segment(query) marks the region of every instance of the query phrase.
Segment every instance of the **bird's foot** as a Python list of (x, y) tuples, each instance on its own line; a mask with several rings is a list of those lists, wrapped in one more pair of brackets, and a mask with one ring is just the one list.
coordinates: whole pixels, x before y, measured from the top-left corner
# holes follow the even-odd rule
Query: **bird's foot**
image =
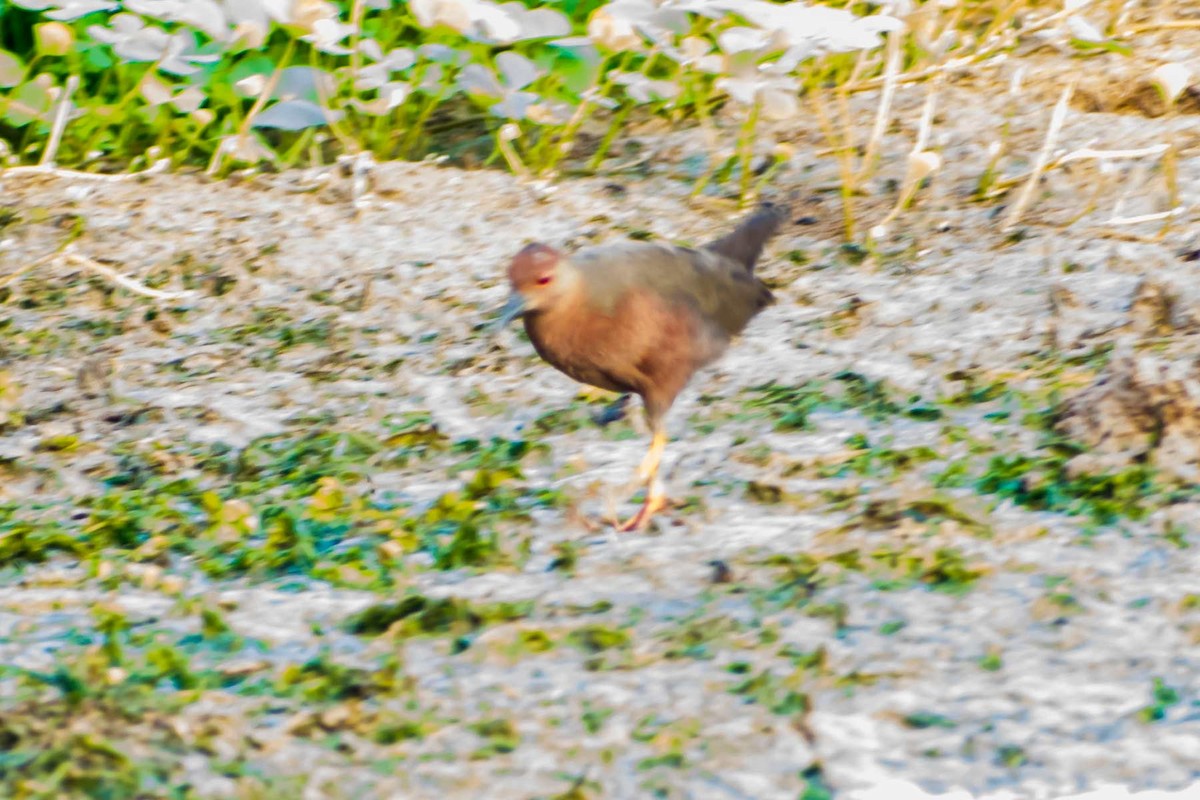
[(669, 507), (671, 502), (660, 490), (650, 492), (639, 510), (626, 522), (617, 526), (616, 531), (623, 532), (643, 531), (648, 525), (653, 515)]
[(630, 394), (626, 393), (617, 398), (616, 400), (591, 416), (594, 423), (601, 427), (605, 427), (610, 424), (619, 421), (625, 417), (626, 412), (626, 408), (630, 398)]

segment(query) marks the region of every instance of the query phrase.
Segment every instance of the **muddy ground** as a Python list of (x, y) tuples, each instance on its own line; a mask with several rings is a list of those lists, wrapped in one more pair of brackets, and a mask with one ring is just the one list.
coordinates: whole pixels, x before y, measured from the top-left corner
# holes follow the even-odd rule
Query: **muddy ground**
[[(669, 417), (668, 488), (680, 504), (645, 534), (616, 535), (606, 521), (635, 507), (618, 493), (648, 442), (638, 415), (602, 429), (588, 419), (605, 401), (542, 363), (517, 327), (494, 337), (484, 328), (504, 299), (504, 260), (531, 239), (569, 248), (628, 235), (699, 244), (737, 219), (732, 202), (688, 199), (697, 133), (646, 126), (608, 160), (609, 175), (560, 181), (547, 196), (498, 171), (398, 163), (374, 167), (365, 197), (336, 169), (218, 181), (187, 173), (104, 181), (63, 174), (0, 173), (0, 275), (12, 274), (61, 247), (177, 297), (145, 297), (60, 254), (5, 282), (0, 318), (0, 648), (5, 784), (29, 797), (87, 795), (101, 785), (125, 786), (120, 796), (334, 798), (856, 798), (887, 781), (996, 798), (1053, 798), (1105, 786), (1200, 791), (1200, 553), (1190, 433), (1197, 350), (1195, 227), (1200, 178), (1196, 115), (1075, 107), (1058, 149), (1174, 146), (1177, 198), (1159, 156), (1052, 170), (1016, 228), (1000, 230), (1013, 194), (979, 202), (973, 196), (1001, 124), (1010, 124), (1001, 176), (1021, 176), (1032, 166), (1063, 76), (1117, 55), (1081, 62), (1049, 57), (1026, 72), (1026, 90), (1008, 98), (1008, 65), (943, 85), (932, 139), (946, 163), (874, 250), (842, 246), (837, 166), (811, 119), (764, 132), (796, 150), (770, 191), (801, 193), (796, 216), (760, 267), (778, 297), (720, 363), (699, 375)], [(927, 88), (902, 87), (879, 173), (856, 206), (864, 229), (888, 211)], [(1161, 236), (1162, 222), (1109, 224), (1110, 217), (1158, 213), (1177, 203), (1186, 209)], [(856, 96), (864, 137), (877, 97)]]

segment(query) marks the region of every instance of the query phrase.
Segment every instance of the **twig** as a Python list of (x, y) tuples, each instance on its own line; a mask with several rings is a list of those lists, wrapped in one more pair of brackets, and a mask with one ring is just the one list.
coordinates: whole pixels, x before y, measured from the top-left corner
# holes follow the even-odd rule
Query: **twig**
[(56, 166), (52, 164), (29, 166), (19, 166), (0, 169), (0, 178), (16, 175), (29, 174), (47, 174), (66, 179), (85, 179), (89, 180), (115, 182), (164, 172), (170, 167), (170, 158), (162, 158), (143, 170), (129, 173), (93, 173), (62, 168)]
[(606, 169), (603, 174), (608, 175), (616, 175), (639, 167), (649, 162), (659, 154), (655, 151), (632, 157), (629, 161), (612, 166)]
[(926, 149), (930, 138), (937, 95), (942, 79), (939, 75), (930, 85), (923, 106), (916, 139), (908, 157), (905, 179), (896, 203), (888, 213), (872, 230), (872, 238), (879, 238), (886, 233), (887, 228), (896, 217), (908, 206), (919, 189), (923, 180), (939, 167), (942, 159), (935, 153), (927, 153)]
[(155, 299), (168, 300), (180, 299), (192, 294), (189, 292), (166, 292), (148, 287), (141, 283), (120, 273), (108, 266), (82, 255), (67, 252), (62, 255), (68, 263), (89, 269), (130, 291), (140, 295)]
[(1007, 214), (1001, 227), (1001, 231), (1007, 231), (1014, 227), (1032, 200), (1034, 191), (1042, 175), (1045, 171), (1066, 119), (1072, 94), (1078, 81), (1078, 77), (1074, 77), (1064, 89), (1052, 113), (1043, 146), (1037, 157), (1034, 167), (1014, 204)]
[(115, 270), (90, 258), (71, 252), (71, 246), (79, 236), (79, 232), (74, 232), (64, 239), (55, 250), (28, 263), (14, 272), (0, 279), (0, 288), (7, 286), (38, 267), (61, 258), (68, 263), (89, 269), (134, 293), (155, 299), (172, 300), (190, 296), (193, 292), (166, 292), (152, 288), (119, 273)]
[(872, 131), (868, 140), (862, 160), (862, 169), (856, 180), (861, 185), (874, 171), (878, 158), (878, 151), (891, 119), (891, 109), (894, 99), (901, 60), (900, 35), (893, 34), (888, 37), (883, 89), (881, 93), (879, 106)]
[(923, 152), (927, 147), (931, 132), (937, 96), (941, 83), (940, 75), (929, 88), (922, 110), (922, 114), (919, 122), (917, 138), (913, 148), (913, 152)]
[[(1162, 239), (1158, 236), (1147, 236), (1135, 234), (1123, 231), (1099, 229), (1094, 231), (1093, 236), (1100, 238), (1139, 243), (1144, 244), (1160, 244)], [(1111, 329), (1106, 329), (1097, 333), (1105, 333)]]
[[(1163, 154), (1170, 148), (1166, 143), (1142, 148), (1121, 150), (1100, 150), (1087, 147), (1072, 151), (1056, 159), (1049, 160), (1042, 173), (1051, 171), (1069, 162), (1088, 159), (1097, 160), (1127, 160)], [(1014, 186), (1027, 180), (1032, 173), (1027, 173), (1015, 177), (996, 181), (984, 197), (988, 199), (994, 198), (1006, 192)]]
[(56, 110), (49, 137), (45, 148), (39, 161), (39, 166), (52, 166), (60, 144), (68, 119), (71, 106), (71, 97), (78, 87), (81, 79), (76, 75), (72, 74), (68, 78), (66, 82)]
[(1051, 166), (1058, 166), (1072, 161), (1087, 159), (1109, 160), (1132, 159), (1163, 154), (1169, 149), (1169, 145), (1165, 143), (1135, 149), (1115, 150), (1102, 150), (1085, 147), (1071, 152), (1052, 162)]
[(1168, 220), (1181, 215), (1187, 211), (1187, 206), (1178, 206), (1167, 211), (1126, 217), (1114, 216), (1107, 220), (1104, 224), (1113, 225), (1132, 225), (1163, 220)]

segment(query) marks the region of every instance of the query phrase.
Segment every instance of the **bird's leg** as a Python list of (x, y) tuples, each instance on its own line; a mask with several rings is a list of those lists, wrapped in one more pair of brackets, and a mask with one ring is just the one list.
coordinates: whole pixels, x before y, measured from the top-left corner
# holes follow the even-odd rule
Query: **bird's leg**
[(662, 428), (656, 427), (653, 431), (651, 445), (637, 472), (638, 483), (649, 483), (657, 473), (667, 441), (667, 435)]
[(622, 532), (641, 530), (647, 526), (651, 517), (667, 505), (664, 487), (658, 475), (661, 458), (667, 442), (667, 436), (661, 425), (655, 425), (651, 445), (637, 473), (638, 482), (646, 485), (646, 497), (642, 506), (634, 516), (617, 529)]
[(657, 472), (667, 441), (666, 431), (656, 430), (652, 434), (652, 439), (650, 447), (637, 470), (629, 481), (625, 483), (619, 491), (619, 494), (626, 498), (635, 493), (642, 487), (648, 487), (651, 480)]

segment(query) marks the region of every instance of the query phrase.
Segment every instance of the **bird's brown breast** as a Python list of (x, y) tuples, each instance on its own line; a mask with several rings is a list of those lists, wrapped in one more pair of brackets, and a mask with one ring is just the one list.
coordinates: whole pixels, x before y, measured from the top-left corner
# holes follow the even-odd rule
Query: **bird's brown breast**
[(543, 312), (527, 316), (525, 322), (527, 332), (536, 350), (546, 361), (576, 380), (611, 391), (634, 392), (644, 396), (656, 386), (682, 386), (699, 367), (717, 357), (726, 345), (726, 338), (705, 322), (697, 311), (686, 303), (673, 301), (645, 287), (633, 287), (620, 294), (608, 311), (591, 303), (582, 294)]

